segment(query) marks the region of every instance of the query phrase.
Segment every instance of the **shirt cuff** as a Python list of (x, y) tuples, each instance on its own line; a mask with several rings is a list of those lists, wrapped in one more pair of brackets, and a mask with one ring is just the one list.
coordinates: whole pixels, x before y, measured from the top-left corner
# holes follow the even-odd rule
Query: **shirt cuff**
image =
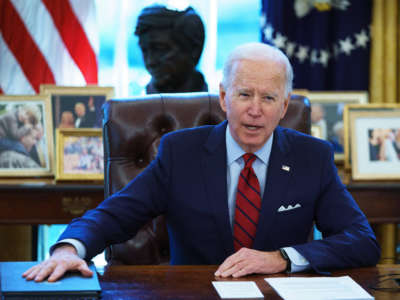
[(307, 259), (304, 258), (298, 251), (291, 247), (284, 247), (283, 249), (285, 250), (291, 262), (291, 273), (301, 272), (310, 268), (310, 265)]
[(59, 241), (50, 248), (50, 255), (58, 246), (59, 248), (60, 244), (69, 244), (73, 246), (76, 250), (78, 255), (81, 259), (84, 259), (86, 255), (86, 249), (82, 242), (76, 239), (64, 239)]

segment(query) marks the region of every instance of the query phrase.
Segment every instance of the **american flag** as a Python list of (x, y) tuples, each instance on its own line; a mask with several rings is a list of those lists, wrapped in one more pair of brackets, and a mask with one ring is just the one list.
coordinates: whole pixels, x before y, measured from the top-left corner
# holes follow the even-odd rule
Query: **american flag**
[(98, 66), (97, 62), (98, 40), (95, 12), (95, 5), (93, 0), (0, 0), (0, 93), (9, 94), (32, 94), (39, 93), (40, 84), (51, 84), (79, 86), (98, 83)]
[(372, 4), (372, 0), (262, 0), (262, 20), (261, 31), (262, 41), (276, 46), (286, 53), (293, 65), (295, 77), (294, 82), (294, 88), (316, 90), (368, 90), (369, 76), (370, 31)]

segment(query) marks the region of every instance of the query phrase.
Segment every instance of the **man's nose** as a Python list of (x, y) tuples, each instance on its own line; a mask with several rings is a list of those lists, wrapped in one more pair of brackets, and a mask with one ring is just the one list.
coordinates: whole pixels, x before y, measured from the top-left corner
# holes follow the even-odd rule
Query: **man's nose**
[(252, 117), (257, 117), (261, 115), (261, 99), (258, 98), (260, 97), (254, 97), (250, 102), (248, 111), (249, 115), (254, 116)]

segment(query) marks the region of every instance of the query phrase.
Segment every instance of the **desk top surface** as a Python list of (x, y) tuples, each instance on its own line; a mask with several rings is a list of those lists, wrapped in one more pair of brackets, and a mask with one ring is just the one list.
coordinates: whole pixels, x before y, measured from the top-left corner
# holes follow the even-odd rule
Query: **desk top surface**
[[(33, 190), (38, 189), (82, 189), (82, 185), (87, 189), (103, 190), (104, 186), (104, 181), (102, 180), (87, 181), (83, 180), (67, 181), (57, 181), (53, 178), (19, 178), (0, 178), (0, 190), (9, 189), (29, 189)], [(338, 172), (344, 184), (351, 190), (364, 189), (368, 190), (372, 189), (387, 190), (400, 190), (400, 180), (363, 180), (355, 181), (351, 179), (351, 174), (340, 168)]]
[[(238, 279), (224, 279), (216, 278), (213, 274), (218, 266), (112, 266), (105, 269), (104, 273), (99, 276), (102, 289), (102, 299), (200, 299), (204, 300), (211, 299), (220, 299), (220, 298), (210, 282), (218, 280), (226, 280), (255, 281), (267, 300), (277, 299), (281, 299), (276, 293), (263, 279), (267, 277), (298, 276), (317, 276), (319, 275), (302, 273), (295, 275), (287, 275), (283, 274), (273, 275), (253, 275)], [(352, 269), (333, 272), (332, 276), (341, 276), (348, 275), (351, 277), (378, 300), (391, 299), (400, 299), (400, 291), (396, 293), (376, 291), (370, 288), (378, 283), (382, 275), (394, 273), (400, 273), (400, 266), (392, 265), (383, 265), (378, 267), (368, 268)], [(397, 287), (394, 282), (386, 282), (385, 287)]]

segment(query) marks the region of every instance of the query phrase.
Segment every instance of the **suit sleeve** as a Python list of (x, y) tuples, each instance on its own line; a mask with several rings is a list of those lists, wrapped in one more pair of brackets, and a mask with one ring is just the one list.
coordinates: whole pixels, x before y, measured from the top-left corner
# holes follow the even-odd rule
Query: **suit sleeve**
[(321, 184), (319, 197), (316, 204), (315, 211), (315, 221), (318, 230), (322, 232), (323, 240), (316, 240), (300, 245), (293, 246), (296, 250), (308, 260), (312, 268), (318, 272), (331, 269), (370, 266), (374, 265), (378, 262), (380, 255), (380, 249), (373, 232), (365, 216), (360, 209), (351, 195), (341, 181), (339, 177), (334, 163), (332, 150), (326, 151), (322, 158), (323, 167), (321, 171)]
[(109, 245), (123, 242), (133, 237), (140, 228), (153, 218), (165, 212), (168, 198), (168, 184), (170, 171), (169, 150), (168, 142), (164, 139), (162, 139), (157, 156), (145, 170), (129, 183), (121, 190), (103, 201), (97, 208), (87, 211), (82, 217), (74, 219), (60, 237), (59, 240), (72, 238), (81, 241), (84, 245), (86, 249), (86, 255), (85, 259), (90, 259), (105, 249)]

